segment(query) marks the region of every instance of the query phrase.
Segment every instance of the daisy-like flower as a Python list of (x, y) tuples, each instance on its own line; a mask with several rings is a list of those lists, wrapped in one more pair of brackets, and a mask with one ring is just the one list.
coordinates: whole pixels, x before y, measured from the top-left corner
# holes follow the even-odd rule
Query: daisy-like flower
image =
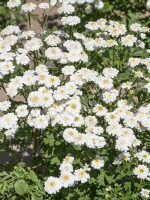
[(21, 11), (25, 13), (31, 12), (34, 11), (37, 6), (36, 4), (30, 2), (30, 3), (23, 4), (21, 8)]
[(135, 154), (136, 157), (141, 161), (145, 162), (150, 163), (150, 155), (147, 151), (143, 150), (142, 151)]
[(27, 108), (27, 105), (21, 105), (17, 107), (15, 111), (18, 117), (26, 117), (27, 116), (29, 112)]
[(40, 92), (34, 91), (36, 92), (31, 92), (28, 97), (28, 102), (29, 106), (34, 107), (42, 106), (41, 105), (41, 96)]
[(45, 129), (48, 125), (48, 120), (47, 116), (43, 115), (38, 116), (36, 119), (35, 117), (34, 124), (35, 128), (40, 129)]
[(38, 5), (40, 9), (45, 9), (43, 10), (48, 9), (50, 8), (48, 7), (50, 7), (48, 3), (41, 3)]
[(62, 68), (62, 73), (65, 75), (72, 75), (74, 73), (75, 69), (76, 68), (72, 65), (68, 65)]
[(138, 165), (138, 167), (136, 167), (133, 171), (134, 174), (137, 175), (138, 178), (143, 179), (147, 179), (147, 178), (149, 174), (149, 170), (147, 166), (143, 165)]
[(96, 169), (99, 169), (103, 167), (104, 165), (104, 160), (102, 159), (97, 158), (95, 159), (91, 162), (91, 166)]
[(61, 48), (55, 47), (51, 47), (47, 49), (46, 48), (45, 55), (46, 57), (51, 60), (57, 60), (61, 58), (61, 53), (62, 53), (60, 49)]
[(76, 182), (77, 181), (81, 181), (81, 183), (83, 183), (87, 182), (90, 177), (89, 174), (83, 169), (81, 168), (77, 170), (76, 169), (74, 173), (75, 177)]
[(0, 102), (0, 111), (7, 111), (11, 106), (11, 102), (7, 100), (6, 101)]
[(44, 187), (45, 191), (49, 194), (55, 194), (60, 191), (61, 187), (62, 187), (62, 183), (60, 179), (58, 178), (53, 177), (49, 177), (46, 181), (44, 185), (46, 185)]
[(88, 126), (95, 126), (97, 124), (97, 120), (95, 116), (87, 116), (85, 119), (85, 125)]
[(76, 25), (80, 23), (80, 18), (77, 16), (70, 16), (66, 17), (62, 17), (61, 21), (63, 25), (68, 25), (72, 26)]
[(67, 130), (66, 128), (63, 134), (63, 137), (66, 141), (70, 143), (73, 142), (74, 142), (75, 138), (75, 137), (78, 133), (78, 131), (74, 128), (68, 128)]
[(107, 113), (107, 109), (101, 105), (99, 104), (98, 104), (93, 108), (93, 112), (95, 112), (97, 116), (103, 116)]
[(131, 89), (132, 85), (132, 82), (126, 81), (128, 82), (123, 83), (121, 86), (122, 88), (127, 89)]
[(21, 0), (9, 0), (7, 3), (7, 7), (11, 8), (9, 9), (17, 7), (20, 5), (21, 5)]
[(142, 188), (142, 190), (140, 192), (141, 196), (147, 199), (150, 197), (149, 193), (150, 195), (150, 190)]
[(131, 67), (134, 67), (139, 65), (141, 60), (140, 58), (135, 58), (131, 57), (131, 59), (130, 57), (128, 62)]
[(62, 171), (60, 178), (61, 183), (62, 181), (62, 187), (66, 188), (73, 185), (75, 180), (75, 178), (73, 174), (67, 171), (63, 172)]

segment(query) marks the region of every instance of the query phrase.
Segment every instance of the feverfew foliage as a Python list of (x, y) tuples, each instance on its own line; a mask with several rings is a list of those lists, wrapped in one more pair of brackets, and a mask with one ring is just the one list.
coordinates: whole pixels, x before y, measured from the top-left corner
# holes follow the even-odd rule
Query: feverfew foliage
[[(62, 31), (53, 31), (45, 28), (47, 10), (51, 8), (57, 2), (35, 4), (31, 3), (22, 4), (19, 0), (9, 0), (7, 4), (10, 9), (20, 9), (22, 13), (28, 19), (30, 30), (24, 32), (17, 26), (9, 25), (0, 32), (0, 86), (7, 96), (7, 100), (0, 102), (0, 110), (2, 114), (0, 118), (1, 149), (13, 154), (14, 145), (25, 149), (23, 156), (30, 154), (26, 164), (15, 159), (13, 163), (5, 163), (2, 168), (0, 186), (0, 198), (5, 199), (30, 199), (34, 200), (63, 199), (69, 200), (73, 199), (100, 200), (104, 199), (123, 200), (132, 200), (149, 199), (150, 189), (150, 150), (149, 146), (150, 116), (150, 51), (148, 41), (150, 28), (139, 23), (132, 23), (127, 26), (121, 22), (99, 18), (95, 20), (82, 21), (82, 15), (76, 15), (75, 9), (80, 10), (80, 4), (88, 3), (96, 9), (102, 9), (105, 4), (101, 1), (75, 1), (69, 0), (61, 2), (58, 12), (62, 14)], [(38, 35), (32, 30), (31, 15), (37, 7), (43, 10), (43, 31)]]

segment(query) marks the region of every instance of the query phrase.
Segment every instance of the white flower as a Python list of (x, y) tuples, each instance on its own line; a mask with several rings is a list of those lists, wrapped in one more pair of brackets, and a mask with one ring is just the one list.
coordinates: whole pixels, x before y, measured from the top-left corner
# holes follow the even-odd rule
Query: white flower
[(63, 14), (61, 13), (68, 14), (72, 14), (75, 10), (75, 9), (72, 5), (68, 4), (68, 5), (63, 4), (59, 9), (58, 7), (58, 13), (59, 13)]
[(21, 64), (21, 65), (25, 65), (29, 64), (30, 60), (28, 56), (24, 54), (17, 54), (16, 57), (16, 61), (18, 65)]
[(0, 62), (0, 73), (4, 75), (9, 74), (11, 71), (11, 73), (15, 71), (14, 70), (15, 67), (12, 62), (8, 61), (9, 62)]
[(45, 81), (45, 86), (48, 87), (48, 88), (53, 86), (56, 87), (59, 85), (60, 85), (60, 81), (59, 77), (54, 76), (50, 75), (48, 75), (45, 80), (44, 83)]
[(10, 129), (17, 125), (18, 120), (17, 116), (13, 113), (9, 113), (4, 115), (3, 115), (1, 119), (1, 123), (2, 123), (4, 129)]
[(57, 60), (61, 58), (61, 53), (62, 53), (60, 49), (57, 47), (51, 47), (47, 49), (46, 48), (45, 55), (48, 59), (54, 60)]
[(150, 0), (147, 0), (146, 7), (148, 9), (150, 9)]
[(25, 13), (34, 11), (37, 6), (36, 4), (30, 2), (30, 3), (23, 4), (21, 8), (21, 11)]
[(16, 86), (15, 88), (13, 84), (9, 84), (7, 88), (6, 87), (6, 92), (8, 96), (12, 97), (16, 96), (18, 92)]
[(26, 117), (28, 115), (29, 111), (27, 109), (27, 105), (21, 105), (17, 107), (15, 111), (18, 117)]
[(132, 85), (132, 82), (126, 81), (128, 82), (123, 83), (121, 86), (122, 88), (127, 89), (131, 89)]
[(21, 1), (19, 0), (9, 0), (7, 3), (7, 7), (11, 8), (9, 9), (17, 7), (20, 5), (21, 5)]
[(85, 117), (85, 125), (88, 126), (95, 126), (97, 124), (97, 120), (95, 116), (89, 116)]
[(42, 40), (38, 38), (31, 38), (31, 40), (29, 40), (24, 44), (24, 48), (29, 51), (36, 51), (40, 49), (43, 45)]
[(18, 26), (8, 25), (10, 26), (5, 26), (7, 27), (3, 29), (0, 33), (2, 36), (16, 34), (14, 35), (19, 35), (21, 32), (20, 28)]
[(72, 26), (76, 25), (80, 23), (80, 18), (77, 16), (69, 16), (67, 17), (63, 17), (62, 16), (61, 21), (63, 25), (68, 25)]
[(145, 162), (150, 163), (150, 155), (147, 151), (143, 150), (139, 152), (134, 155), (141, 161)]
[(47, 36), (44, 41), (50, 46), (56, 46), (61, 43), (61, 40), (59, 36), (54, 35), (50, 34), (52, 35)]
[(80, 52), (72, 51), (70, 51), (67, 55), (68, 62), (69, 61), (73, 63), (80, 61), (80, 60), (82, 56)]
[(65, 75), (72, 75), (74, 73), (75, 69), (76, 68), (72, 65), (68, 65), (62, 68), (62, 73)]
[[(150, 194), (150, 190), (142, 188), (142, 190), (140, 192), (141, 196), (147, 199), (148, 199), (150, 195), (148, 194)], [(149, 5), (149, 7), (150, 7), (150, 6)]]
[(113, 78), (117, 76), (119, 72), (117, 69), (113, 68), (104, 68), (103, 72), (104, 76), (109, 78)]
[(117, 121), (116, 123), (113, 123), (106, 127), (106, 132), (111, 135), (119, 135), (121, 131), (122, 128), (121, 123), (120, 125)]
[(140, 31), (141, 25), (142, 24), (135, 23), (130, 25), (130, 29), (135, 32)]
[(107, 113), (107, 109), (101, 105), (99, 104), (98, 104), (93, 108), (93, 112), (95, 112), (97, 116), (103, 116)]
[(82, 46), (81, 46), (80, 42), (71, 40), (66, 40), (68, 41), (64, 42), (63, 46), (66, 47), (67, 51), (76, 52), (82, 52), (83, 50)]
[(113, 124), (114, 123), (119, 122), (120, 118), (117, 114), (118, 113), (112, 112), (108, 112), (107, 114), (106, 112), (105, 119), (109, 124)]
[(53, 104), (54, 100), (51, 94), (52, 93), (46, 93), (42, 95), (41, 102), (43, 108), (47, 108), (51, 106)]
[(81, 168), (77, 170), (76, 169), (74, 173), (75, 177), (76, 182), (77, 181), (81, 181), (81, 183), (83, 183), (87, 182), (90, 177), (88, 173), (85, 173), (87, 172), (83, 169)]
[(39, 6), (39, 8), (43, 9), (46, 10), (44, 9), (49, 9), (49, 4), (47, 3), (41, 3), (37, 6)]
[(63, 160), (64, 163), (73, 163), (74, 159), (74, 157), (68, 156), (66, 156)]
[(107, 103), (109, 103), (114, 102), (119, 94), (119, 91), (115, 89), (114, 89), (112, 90), (111, 90), (107, 92), (107, 91), (102, 94), (103, 98), (103, 100)]
[(99, 76), (97, 80), (96, 81), (100, 88), (103, 89), (110, 90), (113, 86), (113, 80), (110, 78), (102, 76)]
[(40, 116), (41, 111), (39, 110), (41, 109), (32, 109), (30, 113), (30, 114), (32, 117), (36, 117)]
[(128, 62), (131, 67), (134, 67), (139, 65), (140, 63), (140, 58), (135, 58), (131, 57), (131, 59), (130, 57)]
[(104, 166), (104, 160), (97, 158), (95, 159), (91, 162), (91, 166), (96, 169), (99, 169)]
[(117, 150), (126, 152), (126, 150), (127, 152), (129, 148), (132, 144), (133, 142), (133, 140), (130, 141), (128, 137), (126, 137), (120, 136), (122, 137), (118, 137), (118, 139), (116, 141), (116, 145), (115, 146)]
[(133, 172), (136, 176), (137, 175), (138, 178), (142, 179), (146, 179), (147, 178), (149, 174), (149, 170), (147, 166), (143, 165), (137, 165), (139, 166), (135, 168)]
[(60, 165), (59, 169), (61, 172), (62, 173), (66, 171), (71, 173), (72, 171), (73, 173), (73, 167), (72, 163), (67, 162), (63, 161), (64, 162)]
[(67, 99), (68, 97), (68, 92), (65, 87), (61, 86), (62, 87), (58, 87), (56, 91), (54, 93), (53, 97), (57, 100)]
[(11, 106), (11, 102), (7, 100), (6, 101), (0, 102), (0, 111), (7, 111)]
[(81, 108), (81, 103), (77, 100), (73, 100), (69, 102), (68, 103), (68, 104), (66, 108), (66, 111), (69, 113), (74, 114), (78, 114), (80, 112)]
[(67, 128), (69, 129), (65, 129), (65, 131), (63, 133), (63, 137), (66, 141), (70, 143), (75, 141), (75, 136), (78, 135), (78, 131), (74, 128)]
[(14, 46), (17, 42), (18, 40), (18, 36), (14, 35), (8, 35), (10, 36), (6, 36), (3, 41), (5, 45), (6, 43), (6, 45), (9, 44), (7, 45)]
[(92, 11), (92, 6), (89, 4), (87, 4), (85, 8), (85, 12), (86, 14), (90, 14)]
[(30, 30), (26, 31), (24, 31), (20, 34), (22, 35), (19, 35), (20, 40), (21, 39), (24, 39), (33, 38), (36, 34), (34, 31)]
[(62, 187), (62, 183), (59, 178), (52, 177), (50, 176), (46, 181), (44, 185), (46, 185), (44, 187), (45, 191), (49, 194), (55, 194), (60, 191), (61, 187)]
[(86, 139), (86, 135), (84, 134), (78, 133), (78, 134), (74, 136), (74, 144), (75, 144), (80, 146), (85, 144)]
[(137, 40), (137, 38), (133, 35), (128, 35), (121, 38), (121, 43), (122, 45), (132, 47)]
[(73, 174), (67, 171), (63, 172), (62, 171), (60, 178), (60, 179), (62, 183), (62, 187), (66, 188), (73, 185), (75, 180), (73, 179), (75, 179)]
[(95, 3), (95, 7), (98, 9), (102, 9), (104, 7), (104, 3), (100, 0), (96, 0)]
[(42, 106), (41, 105), (41, 99), (42, 97), (40, 92), (34, 91), (36, 92), (31, 92), (28, 97), (28, 102), (29, 106), (34, 107)]
[(45, 129), (48, 125), (48, 120), (46, 116), (45, 115), (42, 115), (38, 116), (36, 119), (35, 117), (34, 124), (35, 128), (40, 129)]
[(93, 30), (98, 30), (99, 28), (99, 24), (97, 22), (91, 21), (89, 22), (84, 26), (88, 29)]

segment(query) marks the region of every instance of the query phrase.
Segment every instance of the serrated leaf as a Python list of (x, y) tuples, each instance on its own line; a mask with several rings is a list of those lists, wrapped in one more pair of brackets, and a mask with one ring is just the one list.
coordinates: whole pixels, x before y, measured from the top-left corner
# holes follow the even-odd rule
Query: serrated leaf
[(59, 161), (58, 157), (53, 157), (55, 158), (51, 159), (51, 163), (52, 165), (55, 164), (59, 165), (60, 163), (60, 159)]
[(129, 191), (131, 188), (131, 183), (130, 182), (126, 182), (124, 187), (126, 191)]
[(106, 185), (105, 184), (104, 179), (105, 174), (103, 170), (101, 170), (100, 174), (97, 179), (97, 183), (102, 186)]
[(108, 183), (110, 184), (114, 182), (113, 176), (104, 175), (106, 176), (105, 177)]
[(32, 193), (31, 200), (42, 200), (44, 198), (42, 197), (38, 197), (37, 195), (33, 194)]
[(29, 175), (30, 179), (34, 182), (38, 182), (38, 180), (37, 176), (33, 170), (32, 169), (29, 173)]
[(17, 180), (19, 181), (15, 182), (14, 187), (17, 194), (21, 196), (25, 194), (27, 192), (28, 188), (28, 184), (23, 180)]

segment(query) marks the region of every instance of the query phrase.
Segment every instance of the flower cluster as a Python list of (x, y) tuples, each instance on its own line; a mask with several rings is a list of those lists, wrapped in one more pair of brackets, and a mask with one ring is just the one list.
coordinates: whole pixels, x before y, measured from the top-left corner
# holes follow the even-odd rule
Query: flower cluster
[[(76, 158), (68, 152), (61, 163), (59, 167), (60, 173), (60, 177), (51, 176), (46, 179), (44, 189), (49, 194), (56, 194), (62, 188), (74, 187), (78, 182), (85, 183), (92, 179), (92, 176), (107, 165), (106, 171), (120, 165), (122, 166), (128, 163), (130, 167), (132, 178), (135, 180), (145, 181), (146, 186), (150, 180), (150, 155), (147, 149), (147, 143), (143, 143), (142, 135), (150, 131), (150, 105), (149, 101), (150, 83), (149, 72), (150, 74), (150, 60), (149, 55), (150, 51), (147, 47), (147, 35), (150, 31), (150, 28), (137, 23), (131, 24), (128, 29), (126, 25), (118, 22), (101, 18), (95, 21), (87, 21), (84, 27), (85, 32), (77, 31), (76, 27), (82, 26), (80, 17), (72, 15), (75, 11), (76, 5), (86, 5), (87, 13), (93, 5), (98, 9), (103, 7), (103, 1), (83, 0), (84, 1), (65, 0), (57, 12), (67, 15), (61, 18), (62, 25), (65, 25), (65, 31), (43, 31), (39, 37), (34, 31), (21, 31), (18, 26), (8, 26), (0, 32), (0, 81), (1, 87), (7, 96), (7, 100), (0, 102), (0, 110), (2, 114), (0, 118), (0, 131), (4, 133), (6, 139), (13, 140), (22, 131), (22, 127), (26, 128), (32, 132), (40, 132), (39, 138), (44, 137), (48, 134), (55, 138), (62, 141), (67, 147), (80, 148), (92, 152), (92, 156), (88, 156), (88, 152), (79, 167), (74, 166)], [(7, 4), (9, 8), (21, 6), (21, 10), (23, 14), (28, 14), (36, 9), (36, 5), (32, 3), (23, 4), (18, 0), (9, 0)], [(142, 188), (139, 192), (142, 197), (149, 198), (150, 190)], [(45, 3), (41, 3), (38, 8), (45, 9), (49, 9), (49, 4)], [(21, 100), (15, 100), (19, 94)], [(115, 154), (110, 158), (111, 151)]]

